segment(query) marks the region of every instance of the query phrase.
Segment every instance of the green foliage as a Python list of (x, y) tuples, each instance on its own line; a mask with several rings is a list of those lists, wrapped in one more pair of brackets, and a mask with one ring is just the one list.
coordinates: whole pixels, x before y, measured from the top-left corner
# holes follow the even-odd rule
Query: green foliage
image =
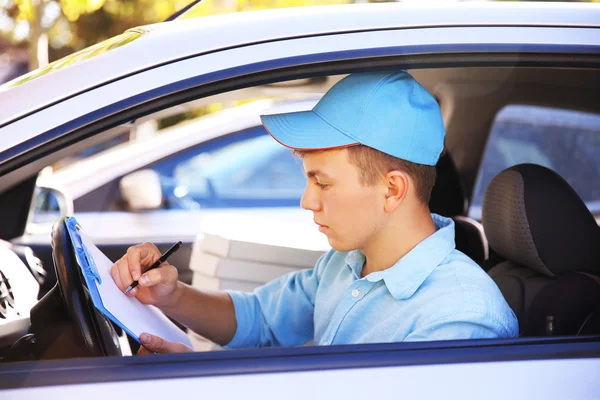
[(306, 6), (341, 4), (351, 3), (353, 1), (347, 0), (230, 0), (232, 1), (224, 0), (220, 1), (204, 1), (195, 6), (190, 12), (186, 13), (185, 18), (190, 18), (227, 13), (266, 9), (283, 8)]

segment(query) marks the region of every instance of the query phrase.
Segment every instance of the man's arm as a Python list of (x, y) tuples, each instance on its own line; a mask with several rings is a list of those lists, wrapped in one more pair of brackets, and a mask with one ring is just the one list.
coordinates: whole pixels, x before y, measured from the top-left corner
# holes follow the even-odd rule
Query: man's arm
[(236, 291), (229, 292), (234, 304), (236, 321), (236, 332), (231, 342), (226, 345), (231, 348), (247, 348), (269, 346), (288, 346), (301, 345), (306, 343), (314, 338), (314, 309), (319, 280), (318, 270), (324, 257), (321, 257), (315, 268), (291, 273), (274, 280), (257, 289), (252, 293), (247, 293)]
[(465, 311), (448, 315), (418, 327), (405, 338), (404, 341), (422, 341), (445, 340), (479, 339), (488, 338), (501, 338), (514, 337), (518, 336), (518, 326), (515, 320), (505, 324), (501, 323), (497, 318), (483, 312), (475, 312)]
[(315, 268), (286, 275), (267, 284), (251, 293), (211, 291), (200, 291), (178, 281), (178, 275), (175, 267), (164, 262), (159, 268), (147, 272), (141, 275), (141, 271), (153, 263), (161, 255), (156, 247), (148, 242), (131, 248), (112, 268), (111, 272), (117, 286), (123, 291), (135, 279), (139, 279), (139, 285), (127, 294), (136, 298), (145, 304), (155, 305), (169, 316), (206, 338), (218, 344), (234, 347), (253, 347), (271, 345), (289, 345), (302, 344), (312, 339), (314, 331), (313, 325), (314, 303), (319, 280), (316, 270), (325, 263), (329, 255), (322, 256)]
[(200, 291), (182, 282), (177, 282), (177, 288), (170, 303), (158, 307), (166, 314), (200, 335), (220, 345), (225, 345), (231, 341), (237, 329), (235, 311), (232, 300), (228, 293), (220, 291)]

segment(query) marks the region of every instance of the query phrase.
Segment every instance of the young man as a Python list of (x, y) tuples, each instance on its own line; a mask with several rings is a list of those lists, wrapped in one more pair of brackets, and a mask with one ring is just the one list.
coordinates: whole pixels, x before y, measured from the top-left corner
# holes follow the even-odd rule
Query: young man
[[(313, 269), (290, 274), (275, 280), (251, 293), (198, 291), (178, 281), (175, 267), (167, 265), (140, 275), (160, 254), (156, 247), (148, 243), (130, 248), (125, 256), (113, 266), (112, 273), (116, 283), (123, 290), (141, 275), (139, 286), (129, 293), (144, 303), (156, 305), (167, 314), (213, 342), (230, 347), (287, 346), (300, 345), (312, 340), (319, 345), (405, 341), (513, 337), (518, 335), (517, 319), (493, 281), (476, 263), (455, 249), (453, 220), (429, 213), (429, 198), (435, 179), (435, 165), (443, 148), (445, 131), (439, 107), (435, 99), (405, 71), (351, 74), (333, 86), (312, 111), (263, 116), (263, 123), (274, 139), (301, 155), (308, 182), (300, 205), (313, 213), (318, 229), (326, 235), (333, 250), (322, 256)], [(146, 347), (157, 352), (190, 351), (184, 345), (143, 334), (141, 338)]]

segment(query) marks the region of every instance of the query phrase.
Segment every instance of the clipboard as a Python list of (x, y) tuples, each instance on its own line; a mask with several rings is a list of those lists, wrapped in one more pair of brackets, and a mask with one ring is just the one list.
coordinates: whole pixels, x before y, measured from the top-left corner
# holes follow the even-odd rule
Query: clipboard
[(191, 341), (187, 334), (171, 321), (157, 308), (151, 305), (145, 305), (135, 298), (126, 296), (115, 284), (110, 273), (113, 262), (97, 248), (85, 233), (74, 217), (67, 217), (64, 221), (74, 249), (77, 262), (81, 270), (93, 304), (102, 314), (124, 330), (127, 334), (140, 343), (139, 336), (144, 332), (159, 336), (167, 340), (182, 343), (193, 349)]

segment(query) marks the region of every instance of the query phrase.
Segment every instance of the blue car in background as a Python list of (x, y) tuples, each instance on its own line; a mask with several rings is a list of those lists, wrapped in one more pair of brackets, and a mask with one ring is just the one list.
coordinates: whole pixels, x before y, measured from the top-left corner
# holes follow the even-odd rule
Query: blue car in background
[(299, 160), (294, 157), (290, 151), (273, 140), (261, 125), (238, 133), (235, 137), (187, 150), (181, 153), (167, 158), (150, 166), (160, 177), (162, 189), (165, 196), (165, 209), (187, 209), (194, 210), (210, 208), (267, 207), (298, 207), (306, 183)]

